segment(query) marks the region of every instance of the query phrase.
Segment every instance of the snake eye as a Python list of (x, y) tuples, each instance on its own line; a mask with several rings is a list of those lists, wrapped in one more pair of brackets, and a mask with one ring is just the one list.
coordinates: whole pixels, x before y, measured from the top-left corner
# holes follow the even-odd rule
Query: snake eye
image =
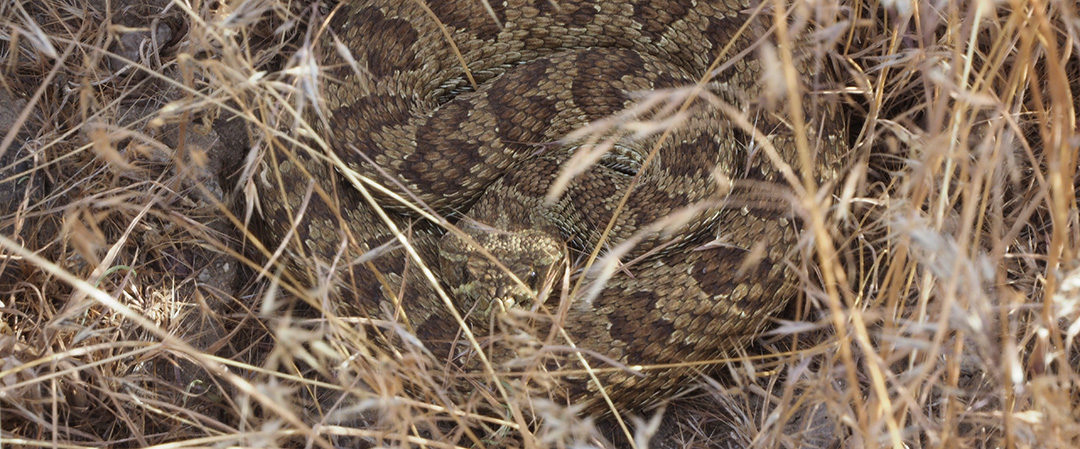
[(531, 269), (527, 276), (527, 281), (530, 286), (535, 288), (536, 286), (536, 282), (538, 279), (538, 275), (537, 271)]

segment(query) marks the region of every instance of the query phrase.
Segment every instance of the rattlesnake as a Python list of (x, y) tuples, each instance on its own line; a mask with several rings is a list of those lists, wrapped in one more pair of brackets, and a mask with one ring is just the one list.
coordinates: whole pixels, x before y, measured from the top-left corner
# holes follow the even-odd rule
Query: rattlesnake
[[(672, 364), (720, 357), (745, 344), (798, 290), (791, 262), (798, 234), (777, 168), (758, 148), (761, 140), (709, 103), (736, 105), (771, 137), (780, 158), (797, 167), (794, 140), (783, 119), (761, 108), (763, 72), (755, 50), (763, 42), (774, 14), (744, 0), (439, 0), (364, 0), (337, 4), (317, 38), (316, 54), (321, 67), (321, 112), (311, 119), (333, 158), (300, 152), (271, 154), (259, 185), (266, 243), (288, 242), (283, 256), (295, 276), (321, 283), (329, 270), (338, 296), (364, 314), (401, 321), (440, 358), (454, 356), (450, 342), (459, 341), (459, 324), (387, 224), (393, 223), (445, 289), (461, 315), (477, 330), (517, 326), (558, 347), (576, 346), (595, 367)], [(637, 404), (676, 385), (689, 368), (639, 373), (610, 369), (597, 378), (618, 403)], [(611, 150), (555, 196), (550, 188), (568, 159), (604, 145)], [(579, 370), (562, 383), (577, 399), (596, 389), (569, 356), (543, 365), (549, 370)], [(839, 160), (841, 151), (835, 131), (827, 128), (815, 149), (820, 160)], [(640, 131), (648, 122), (672, 117), (671, 133)], [(566, 137), (588, 123), (599, 130), (596, 134)], [(445, 233), (432, 217), (446, 217), (456, 231)], [(603, 260), (582, 271), (595, 247)], [(356, 186), (361, 184), (381, 207), (376, 211)], [(486, 348), (497, 359), (506, 355), (497, 343)], [(626, 191), (632, 192), (613, 223), (612, 217)], [(662, 224), (673, 216), (685, 216), (684, 222)], [(525, 321), (515, 311), (536, 312)], [(704, 94), (683, 88), (704, 85)], [(708, 72), (717, 56), (724, 63)]]

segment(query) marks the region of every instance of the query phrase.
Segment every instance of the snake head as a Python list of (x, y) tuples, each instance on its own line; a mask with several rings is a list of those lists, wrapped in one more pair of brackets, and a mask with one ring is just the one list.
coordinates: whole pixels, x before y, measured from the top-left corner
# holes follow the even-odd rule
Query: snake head
[(537, 230), (506, 231), (475, 225), (463, 225), (465, 237), (452, 233), (445, 235), (439, 244), (444, 278), (449, 284), (456, 297), (458, 307), (474, 319), (485, 321), (493, 313), (501, 313), (514, 308), (529, 308), (537, 301), (546, 282), (553, 281), (558, 263), (563, 259), (563, 244), (545, 232)]

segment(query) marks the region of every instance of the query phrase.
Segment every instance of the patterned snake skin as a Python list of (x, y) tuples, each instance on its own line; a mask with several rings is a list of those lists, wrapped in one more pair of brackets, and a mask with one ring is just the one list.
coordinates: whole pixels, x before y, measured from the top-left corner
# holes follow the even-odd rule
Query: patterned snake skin
[[(797, 291), (798, 281), (790, 263), (798, 235), (781, 176), (750, 135), (714, 106), (722, 102), (739, 108), (769, 137), (783, 159), (797, 168), (793, 138), (781, 115), (763, 110), (762, 69), (755, 50), (767, 38), (773, 13), (745, 0), (428, 0), (346, 1), (334, 8), (318, 42), (323, 108), (313, 122), (339, 162), (336, 166), (319, 156), (281, 152), (268, 155), (260, 184), (266, 243), (286, 242), (283, 258), (301, 284), (333, 281), (343, 302), (368, 316), (400, 321), (440, 358), (471, 356), (457, 321), (388, 227), (386, 219), (405, 234), (472, 328), (483, 336), (522, 330), (555, 347), (538, 366), (551, 371), (567, 371), (560, 384), (574, 398), (595, 404), (595, 387), (570, 353), (571, 341), (594, 368), (608, 368), (597, 377), (618, 404), (640, 404), (677, 386), (694, 368), (671, 368), (634, 372), (614, 366), (673, 364), (723, 357), (746, 344)], [(568, 159), (601, 146), (611, 149), (548, 201), (544, 200)], [(480, 340), (497, 365), (527, 354), (505, 338)], [(384, 187), (364, 184), (385, 213), (385, 219), (344, 175), (349, 170)], [(818, 160), (839, 159), (840, 146), (829, 132), (815, 146)], [(671, 132), (640, 132), (642, 123), (673, 118)], [(446, 217), (454, 233), (425, 219), (420, 213)], [(687, 91), (709, 74), (704, 95), (688, 96)], [(566, 137), (589, 123), (598, 130), (596, 134)], [(599, 261), (581, 270), (599, 244)], [(626, 191), (630, 193), (620, 213), (611, 221)]]

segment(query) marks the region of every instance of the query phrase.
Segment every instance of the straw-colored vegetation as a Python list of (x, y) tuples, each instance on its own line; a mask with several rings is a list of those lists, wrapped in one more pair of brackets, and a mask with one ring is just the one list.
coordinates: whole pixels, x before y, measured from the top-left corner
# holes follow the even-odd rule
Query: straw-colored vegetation
[[(0, 3), (0, 447), (206, 446), (287, 447), (373, 444), (395, 447), (553, 447), (630, 446), (615, 419), (577, 417), (574, 409), (516, 391), (463, 401), (454, 391), (463, 385), (491, 386), (408, 345), (384, 346), (365, 317), (324, 314), (328, 292), (300, 290), (275, 282), (280, 272), (246, 229), (256, 218), (252, 173), (265, 148), (293, 140), (317, 100), (318, 68), (310, 50), (321, 9), (308, 3), (277, 0), (37, 0)], [(1080, 448), (1080, 373), (1075, 338), (1080, 331), (1080, 221), (1077, 204), (1080, 6), (1069, 0), (934, 2), (799, 1), (791, 5), (784, 40), (797, 42), (821, 68), (815, 79), (801, 80), (807, 115), (831, 106), (850, 122), (849, 143), (855, 150), (836, 185), (818, 185), (814, 197), (796, 198), (805, 225), (804, 292), (760, 342), (738, 359), (705, 361), (701, 380), (660, 407), (618, 411), (638, 447), (715, 447)], [(783, 63), (768, 52), (745, 55)]]

